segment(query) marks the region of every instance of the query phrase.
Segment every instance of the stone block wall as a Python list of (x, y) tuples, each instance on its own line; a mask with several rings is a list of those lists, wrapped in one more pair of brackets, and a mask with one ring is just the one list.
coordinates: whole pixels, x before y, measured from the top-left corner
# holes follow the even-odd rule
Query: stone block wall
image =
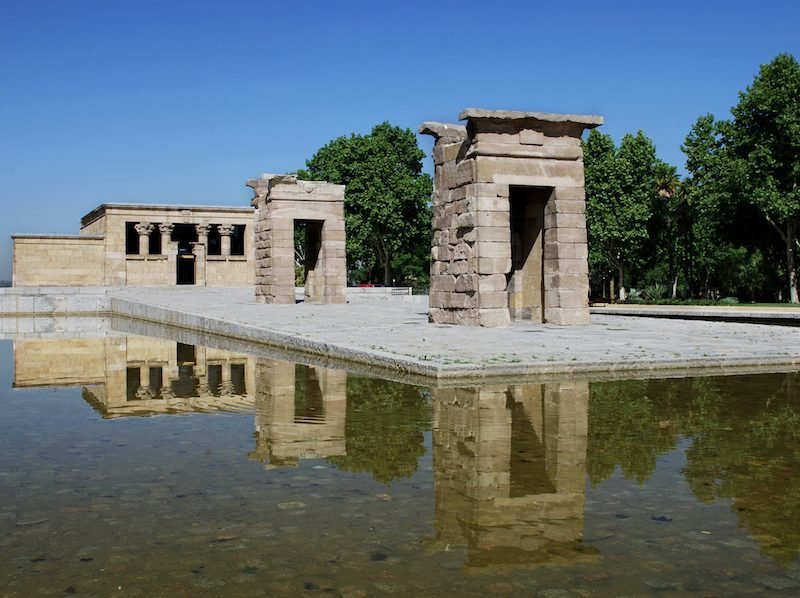
[(102, 237), (88, 236), (36, 235), (13, 235), (12, 239), (13, 245), (13, 256), (12, 265), (14, 286), (102, 286), (104, 282), (104, 265), (103, 256), (104, 242)]
[(259, 178), (248, 181), (247, 185), (254, 190), (255, 196), (251, 203), (257, 208), (255, 225), (256, 285), (256, 300), (265, 303), (295, 303), (295, 265), (294, 236), (295, 226), (297, 222), (312, 223), (306, 233), (315, 235), (318, 252), (312, 264), (306, 264), (305, 297), (307, 301), (317, 303), (346, 303), (346, 256), (345, 249), (344, 186), (318, 181), (298, 181), (294, 175), (279, 175), (265, 174)]
[(419, 131), (435, 137), (434, 160), (433, 230), (429, 319), (437, 323), (495, 326), (507, 324), (514, 318), (561, 324), (581, 324), (589, 322), (588, 297), (588, 251), (586, 241), (584, 178), (581, 142), (582, 130), (602, 124), (601, 117), (469, 109), (460, 114), (467, 126), (424, 122)]

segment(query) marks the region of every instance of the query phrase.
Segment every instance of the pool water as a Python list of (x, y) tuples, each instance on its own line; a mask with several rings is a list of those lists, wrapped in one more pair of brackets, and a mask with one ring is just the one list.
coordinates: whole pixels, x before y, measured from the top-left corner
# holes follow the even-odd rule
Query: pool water
[(579, 381), (427, 388), (217, 349), (140, 336), (100, 335), (96, 337), (25, 337), (0, 342), (0, 596), (66, 595), (105, 596), (565, 596), (800, 595), (800, 377), (797, 373), (596, 382)]

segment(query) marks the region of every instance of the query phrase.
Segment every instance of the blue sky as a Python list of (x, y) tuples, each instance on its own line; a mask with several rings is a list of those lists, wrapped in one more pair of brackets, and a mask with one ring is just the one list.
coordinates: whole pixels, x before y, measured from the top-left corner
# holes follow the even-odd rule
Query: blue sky
[[(424, 120), (454, 121), (465, 107), (601, 114), (606, 120), (603, 130), (617, 139), (640, 128), (655, 141), (659, 157), (682, 168), (681, 142), (698, 116), (708, 112), (723, 118), (762, 65), (782, 51), (800, 57), (800, 1), (606, 2), (337, 1), (315, 2), (131, 0), (0, 0), (0, 279), (10, 278), (12, 233), (77, 233), (80, 217), (103, 202), (247, 205), (251, 194), (243, 182), (263, 172), (294, 172), (320, 147), (336, 136), (366, 132), (381, 121), (415, 129)], [(429, 153), (431, 140), (421, 137), (420, 144)]]

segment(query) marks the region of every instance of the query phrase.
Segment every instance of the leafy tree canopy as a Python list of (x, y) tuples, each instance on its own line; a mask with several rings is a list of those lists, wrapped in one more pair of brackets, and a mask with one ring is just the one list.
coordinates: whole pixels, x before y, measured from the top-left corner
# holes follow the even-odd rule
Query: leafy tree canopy
[(626, 269), (642, 261), (644, 247), (649, 235), (647, 225), (652, 213), (652, 203), (656, 190), (656, 158), (654, 144), (640, 130), (636, 135), (626, 134), (617, 149), (609, 136), (593, 129), (587, 139), (584, 149), (585, 181), (587, 200), (587, 224), (591, 259), (596, 267), (604, 266), (619, 275), (620, 298), (624, 299), (624, 277)]
[(345, 204), (348, 266), (351, 272), (359, 272), (357, 282), (379, 281), (389, 286), (394, 281), (410, 284), (425, 282), (428, 272), (431, 226), (430, 198), (433, 186), (430, 176), (421, 172), (424, 153), (418, 146), (413, 132), (384, 122), (374, 127), (368, 135), (353, 135), (335, 139), (320, 149), (307, 162), (307, 169), (297, 173), (300, 178), (322, 180), (346, 185)]
[(740, 94), (739, 102), (731, 111), (734, 119), (723, 127), (724, 141), (728, 150), (730, 182), (758, 208), (785, 243), (791, 302), (798, 302), (797, 254), (798, 250), (797, 231), (800, 220), (800, 66), (794, 57), (788, 54), (781, 54), (771, 62), (762, 66), (752, 85)]

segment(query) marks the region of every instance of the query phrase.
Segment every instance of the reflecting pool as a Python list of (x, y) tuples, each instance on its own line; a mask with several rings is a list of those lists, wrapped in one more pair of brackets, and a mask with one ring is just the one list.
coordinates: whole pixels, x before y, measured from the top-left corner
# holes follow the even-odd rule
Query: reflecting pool
[(0, 596), (64, 595), (135, 596), (417, 595), (422, 596), (725, 596), (754, 593), (800, 595), (800, 377), (797, 373), (596, 382), (572, 379), (480, 386), (420, 386), (167, 339), (109, 333), (83, 336), (23, 335), (0, 345)]

